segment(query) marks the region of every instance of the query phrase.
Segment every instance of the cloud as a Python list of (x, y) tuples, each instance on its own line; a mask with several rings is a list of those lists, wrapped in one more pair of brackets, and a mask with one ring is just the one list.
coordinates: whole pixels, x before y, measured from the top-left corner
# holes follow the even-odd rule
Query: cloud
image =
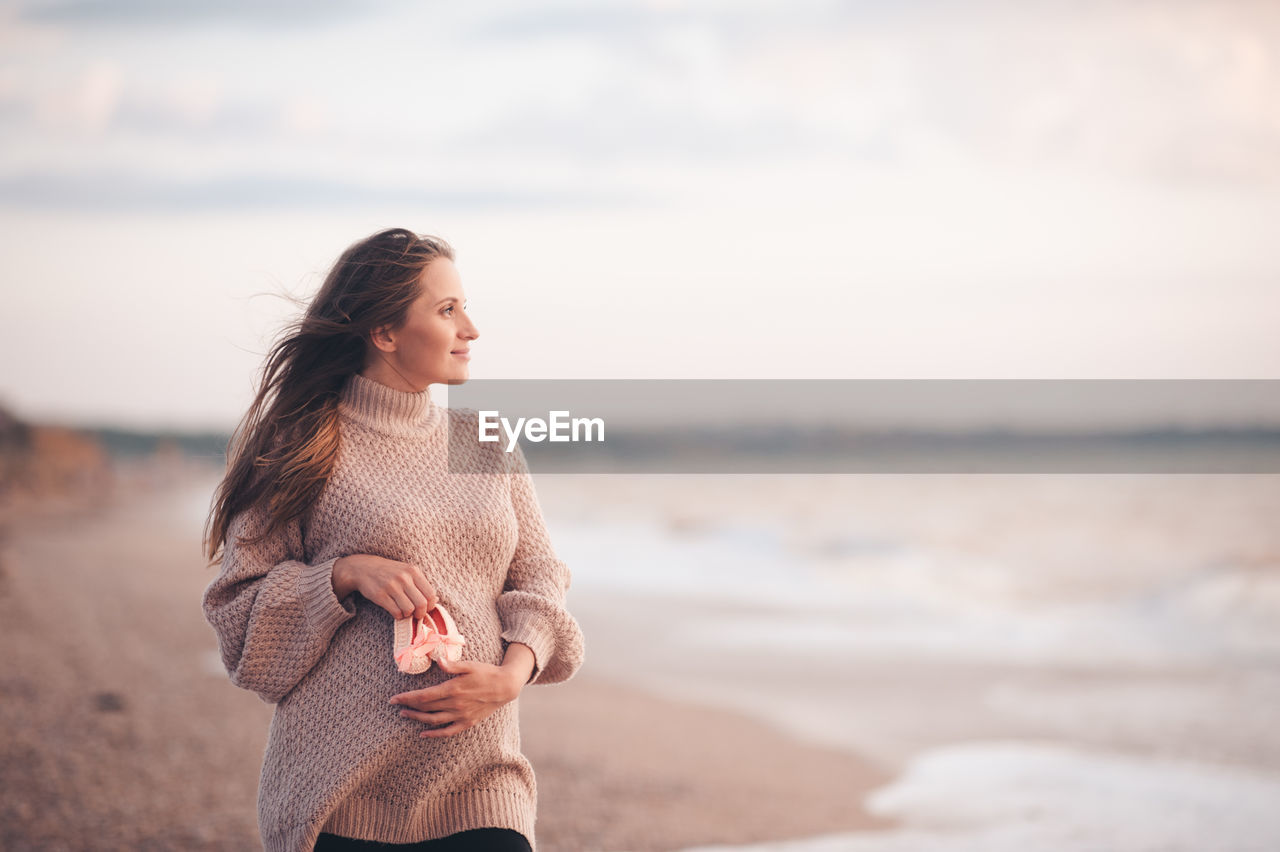
[[(318, 8), (321, 20), (359, 14), (353, 1), (196, 4), (140, 0), (54, 0), (21, 13), (67, 23), (71, 34), (60, 53), (0, 64), (0, 127), (10, 180), (51, 181), (56, 174), (130, 175), (151, 187), (129, 204), (267, 204), (250, 190), (221, 185), (175, 189), (165, 176), (197, 164), (206, 173), (276, 176), (285, 195), (374, 198), (373, 186), (405, 174), (429, 183), (435, 175), (478, 176), (483, 185), (516, 187), (520, 199), (571, 199), (643, 183), (656, 172), (690, 188), (721, 166), (746, 183), (762, 168), (907, 166), (963, 169), (988, 165), (1142, 178), (1156, 182), (1280, 183), (1280, 114), (1273, 102), (1280, 79), (1280, 14), (1261, 4), (1132, 4), (1040, 2), (799, 3), (785, 8), (756, 3), (562, 4), (538, 12), (513, 2), (456, 8), (404, 5), (396, 16), (371, 16), (352, 26), (283, 37), (273, 29)], [(45, 186), (63, 205), (120, 189), (101, 185), (82, 193), (77, 178)], [(223, 30), (210, 39), (199, 24), (219, 21), (264, 25), (254, 32)], [(329, 181), (335, 164), (360, 171), (345, 183)], [(567, 192), (544, 194), (537, 181), (561, 181)], [(7, 191), (34, 198), (20, 183)], [(121, 26), (107, 37), (94, 26)], [(189, 28), (157, 33), (150, 25)]]
[(223, 23), (290, 29), (354, 17), (365, 17), (390, 5), (389, 0), (220, 0), (213, 2), (198, 0), (54, 0), (28, 5), (20, 9), (21, 18), (29, 22), (88, 28), (153, 26), (158, 27), (182, 27)]
[(857, 151), (840, 146), (820, 132), (792, 121), (790, 116), (762, 114), (730, 121), (714, 118), (687, 104), (656, 104), (628, 101), (618, 96), (601, 96), (586, 111), (531, 109), (502, 116), (491, 124), (449, 141), (461, 151), (545, 159), (571, 158), (579, 163), (599, 165), (653, 162), (687, 163), (782, 159), (819, 151), (870, 154), (870, 147)]
[(319, 134), (331, 123), (323, 102), (304, 95), (273, 97), (230, 90), (213, 75), (174, 75), (167, 79), (142, 81), (136, 71), (131, 80), (124, 80), (119, 63), (99, 61), (40, 86), (0, 88), (0, 128), (8, 137), (11, 151), (17, 142), (25, 142), (31, 149), (58, 144), (91, 143), (93, 152), (85, 151), (86, 157), (100, 155), (107, 140), (143, 141), (197, 150), (230, 141), (259, 144)]
[(364, 205), (407, 205), (445, 207), (457, 210), (493, 209), (590, 208), (634, 203), (637, 199), (613, 193), (578, 190), (552, 191), (525, 191), (484, 186), (466, 190), (420, 186), (407, 181), (395, 187), (356, 182), (242, 173), (201, 180), (168, 179), (143, 173), (100, 172), (80, 175), (52, 174), (19, 175), (0, 178), (0, 206), (32, 209), (159, 212), (252, 208), (347, 208)]
[(597, 73), (579, 76), (584, 95), (567, 104), (546, 97), (522, 104), (519, 113), (496, 116), (492, 128), (464, 141), (485, 150), (522, 146), (600, 161), (609, 157), (658, 161), (792, 157), (800, 162), (818, 152), (871, 162), (935, 151), (998, 163), (1132, 175), (1159, 181), (1280, 182), (1280, 109), (1274, 105), (1280, 78), (1280, 6), (1266, 2), (1112, 4), (1104, 2), (917, 2), (798, 3), (782, 9), (751, 4), (576, 6), (517, 10), (480, 21), (469, 36), (538, 59), (540, 50), (598, 57)]

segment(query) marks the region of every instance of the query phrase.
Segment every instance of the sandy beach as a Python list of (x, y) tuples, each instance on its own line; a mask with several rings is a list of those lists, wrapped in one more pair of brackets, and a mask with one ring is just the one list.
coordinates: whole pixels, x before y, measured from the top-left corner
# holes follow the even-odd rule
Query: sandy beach
[[(201, 563), (194, 513), (204, 481), (163, 481), (127, 486), (108, 504), (53, 503), (8, 515), (0, 558), (0, 635), (5, 652), (0, 662), (0, 847), (11, 850), (156, 849), (249, 849), (258, 847), (255, 807), (258, 771), (271, 709), (256, 697), (230, 685), (218, 661), (214, 636), (200, 615), (199, 596), (212, 575)], [(881, 768), (842, 751), (806, 743), (737, 712), (664, 698), (635, 686), (602, 655), (566, 685), (529, 688), (520, 699), (523, 741), (539, 782), (538, 848), (548, 850), (665, 850), (705, 843), (741, 843), (799, 837), (887, 825), (860, 808), (860, 798), (889, 778)]]
[[(587, 636), (587, 662), (568, 684), (528, 688), (520, 699), (523, 741), (539, 783), (538, 847), (547, 850), (749, 850), (756, 852), (923, 852), (927, 850), (1266, 850), (1280, 837), (1280, 664), (1279, 477), (602, 477), (546, 476), (537, 484), (550, 530), (575, 575), (568, 602)], [(107, 501), (49, 502), (7, 514), (0, 560), (0, 725), (0, 846), (6, 849), (256, 849), (255, 793), (270, 707), (228, 683), (198, 601), (213, 572), (201, 564), (197, 543), (211, 475), (161, 466), (125, 478)]]

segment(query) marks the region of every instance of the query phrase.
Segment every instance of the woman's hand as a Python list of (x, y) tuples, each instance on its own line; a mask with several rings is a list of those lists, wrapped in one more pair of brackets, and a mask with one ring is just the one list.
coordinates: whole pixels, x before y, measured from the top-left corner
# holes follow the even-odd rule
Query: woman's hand
[(455, 676), (444, 682), (428, 688), (397, 694), (390, 699), (390, 704), (403, 706), (400, 716), (439, 726), (420, 733), (420, 737), (445, 737), (460, 733), (478, 724), (502, 706), (518, 697), (530, 670), (526, 665), (522, 673), (519, 667), (505, 664), (501, 666), (470, 660), (450, 661), (443, 657), (437, 662), (445, 672)]
[(439, 602), (436, 591), (420, 569), (413, 565), (368, 554), (356, 554), (337, 559), (332, 570), (332, 581), (335, 594), (340, 600), (357, 591), (368, 600), (389, 612), (395, 618), (419, 617), (424, 618)]

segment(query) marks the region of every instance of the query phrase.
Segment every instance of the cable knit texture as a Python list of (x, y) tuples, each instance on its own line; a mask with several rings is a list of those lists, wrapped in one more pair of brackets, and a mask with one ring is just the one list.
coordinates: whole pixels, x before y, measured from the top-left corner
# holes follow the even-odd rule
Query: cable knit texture
[(341, 443), (336, 468), (309, 518), (256, 545), (239, 545), (237, 538), (263, 528), (263, 512), (247, 511), (233, 521), (219, 576), (204, 593), (204, 612), (218, 635), (222, 658), (233, 682), (276, 704), (263, 765), (258, 804), (263, 843), (269, 852), (312, 850), (320, 831), (388, 843), (413, 843), (485, 826), (515, 829), (535, 844), (536, 785), (532, 768), (520, 749), (517, 701), (509, 702), (476, 726), (452, 737), (420, 738), (423, 723), (400, 718), (390, 696), (447, 680), (437, 664), (421, 675), (403, 675), (393, 662), (393, 617), (358, 594), (338, 601), (330, 580), (334, 561), (347, 554), (372, 554), (420, 566), (467, 639), (462, 658), (500, 665), (509, 642), (532, 647), (536, 660), (531, 684), (567, 681), (582, 664), (584, 638), (564, 604), (571, 575), (550, 544), (522, 454), (506, 454), (499, 444), (477, 442), (476, 412), (435, 406), (427, 393), (403, 393), (356, 375), (345, 386), (340, 406)]

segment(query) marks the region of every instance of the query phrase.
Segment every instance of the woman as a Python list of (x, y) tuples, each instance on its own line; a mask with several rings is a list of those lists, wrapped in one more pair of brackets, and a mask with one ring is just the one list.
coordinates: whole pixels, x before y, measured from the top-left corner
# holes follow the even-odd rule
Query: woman
[[(583, 635), (563, 604), (570, 577), (549, 541), (523, 458), (477, 439), (476, 412), (441, 409), (426, 392), (429, 384), (466, 382), (470, 345), (479, 335), (468, 315), (451, 248), (439, 240), (392, 228), (354, 244), (340, 257), (302, 319), (268, 356), (261, 387), (231, 446), (228, 469), (215, 497), (206, 537), (207, 554), (222, 567), (203, 599), (231, 680), (276, 705), (259, 786), (259, 824), (266, 850), (380, 848), (437, 849), (530, 850), (534, 845), (536, 790), (532, 768), (520, 751), (516, 699), (525, 684), (568, 680), (582, 663)], [(395, 619), (425, 618), (435, 610), (452, 614), (463, 659), (441, 654), (422, 675), (404, 674), (392, 654)]]

